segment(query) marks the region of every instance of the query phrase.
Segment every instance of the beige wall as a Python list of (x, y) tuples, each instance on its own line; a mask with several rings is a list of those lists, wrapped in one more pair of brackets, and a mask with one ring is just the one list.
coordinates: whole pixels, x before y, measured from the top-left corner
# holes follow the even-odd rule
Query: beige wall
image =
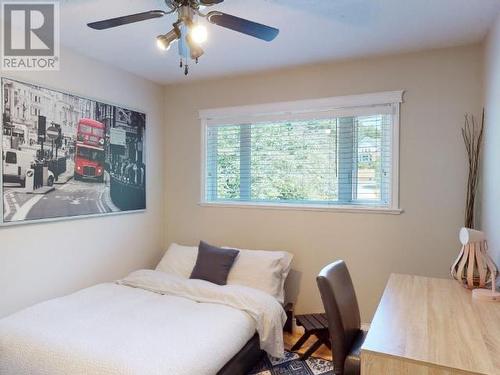
[(485, 133), (484, 156), (482, 179), (482, 213), (481, 220), (483, 229), (486, 233), (489, 241), (490, 248), (497, 264), (500, 265), (500, 154), (500, 15), (495, 25), (491, 30), (486, 42), (485, 75), (485, 114), (486, 124)]
[[(447, 277), (449, 268), (459, 249), (458, 230), (463, 221), (465, 174), (465, 157), (460, 132), (465, 111), (479, 114), (481, 106), (482, 46), (470, 46), (380, 58), (304, 67), (246, 76), (167, 86), (165, 90), (166, 205), (165, 246), (173, 241), (185, 244), (196, 244), (201, 238), (216, 244), (259, 249), (285, 249), (295, 254), (294, 267), (301, 274), (297, 311), (318, 311), (322, 309), (314, 278), (322, 266), (338, 258), (345, 259), (349, 265), (358, 294), (364, 321), (370, 320), (390, 273), (396, 272)], [(279, 210), (200, 207), (200, 124), (197, 111), (201, 109), (382, 91), (406, 89), (401, 115), (400, 199), (404, 214), (396, 215)]]
[(62, 51), (61, 71), (48, 73), (35, 72), (18, 74), (10, 72), (0, 72), (6, 76), (45, 85), (52, 88), (143, 110), (147, 113), (147, 147), (148, 159), (147, 202), (148, 208), (146, 213), (121, 215), (117, 216), (0, 228), (0, 317), (37, 302), (60, 295), (106, 280), (112, 280), (122, 276), (131, 270), (153, 265), (159, 257), (163, 241), (163, 145), (163, 106), (162, 87), (114, 68), (66, 51)]

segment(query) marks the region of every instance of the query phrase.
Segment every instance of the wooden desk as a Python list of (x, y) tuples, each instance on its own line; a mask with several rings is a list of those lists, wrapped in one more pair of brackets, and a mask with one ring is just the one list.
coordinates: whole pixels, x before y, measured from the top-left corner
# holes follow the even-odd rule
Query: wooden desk
[(472, 300), (471, 293), (452, 280), (393, 274), (391, 275), (361, 351), (361, 375), (396, 374), (440, 375), (449, 374), (500, 374), (500, 303)]

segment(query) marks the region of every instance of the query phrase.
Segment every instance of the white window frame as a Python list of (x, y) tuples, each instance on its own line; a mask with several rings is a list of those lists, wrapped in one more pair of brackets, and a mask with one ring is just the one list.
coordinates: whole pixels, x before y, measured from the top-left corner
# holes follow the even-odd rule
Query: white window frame
[[(200, 110), (199, 115), (201, 126), (201, 169), (200, 200), (199, 205), (210, 207), (224, 207), (307, 210), (347, 212), (361, 212), (399, 214), (403, 212), (399, 205), (399, 158), (400, 106), (403, 101), (404, 90), (392, 91), (306, 100), (221, 108)], [(212, 124), (220, 123), (235, 124), (284, 119), (292, 115), (296, 118), (303, 114), (318, 113), (322, 112), (335, 114), (337, 116), (352, 114), (356, 108), (362, 108), (390, 105), (392, 109), (392, 132), (391, 136), (392, 152), (391, 190), (387, 207), (377, 207), (349, 205), (276, 203), (268, 203), (233, 201), (214, 202), (206, 200), (206, 181), (207, 173), (206, 168), (207, 128)]]

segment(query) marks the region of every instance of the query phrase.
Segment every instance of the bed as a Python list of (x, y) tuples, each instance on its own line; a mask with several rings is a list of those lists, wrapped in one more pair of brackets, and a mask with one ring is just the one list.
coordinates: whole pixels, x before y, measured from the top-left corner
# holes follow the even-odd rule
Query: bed
[[(245, 374), (264, 352), (279, 358), (283, 353), (282, 329), (286, 318), (281, 302), (282, 277), (287, 273), (283, 266), (289, 267), (290, 257), (285, 261), (281, 257), (274, 270), (268, 270), (276, 276), (273, 287), (278, 294), (257, 285), (230, 282), (246, 276), (235, 274), (223, 287), (203, 280), (189, 279), (186, 274), (195, 255), (196, 248), (182, 251), (181, 245), (169, 249), (156, 270), (138, 270), (115, 282), (99, 284), (66, 296), (38, 304), (0, 320), (0, 375), (38, 374), (42, 375), (77, 374), (121, 375), (190, 374)], [(237, 262), (248, 272), (248, 260), (240, 254), (234, 267), (238, 272)]]

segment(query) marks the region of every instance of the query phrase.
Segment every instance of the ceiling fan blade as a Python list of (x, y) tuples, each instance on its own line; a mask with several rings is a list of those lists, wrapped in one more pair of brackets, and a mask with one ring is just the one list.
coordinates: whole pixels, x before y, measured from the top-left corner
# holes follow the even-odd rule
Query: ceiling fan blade
[(219, 26), (223, 27), (245, 34), (249, 35), (262, 40), (269, 41), (274, 40), (279, 33), (279, 30), (273, 27), (268, 26), (231, 15), (216, 11), (212, 11), (207, 14), (208, 21)]
[(88, 22), (87, 26), (93, 29), (100, 30), (106, 29), (123, 25), (142, 21), (150, 19), (157, 18), (164, 16), (166, 12), (159, 10), (151, 10), (153, 11), (144, 12), (125, 16), (89, 23)]
[(208, 6), (218, 4), (223, 2), (225, 0), (200, 0), (200, 4), (203, 5)]

